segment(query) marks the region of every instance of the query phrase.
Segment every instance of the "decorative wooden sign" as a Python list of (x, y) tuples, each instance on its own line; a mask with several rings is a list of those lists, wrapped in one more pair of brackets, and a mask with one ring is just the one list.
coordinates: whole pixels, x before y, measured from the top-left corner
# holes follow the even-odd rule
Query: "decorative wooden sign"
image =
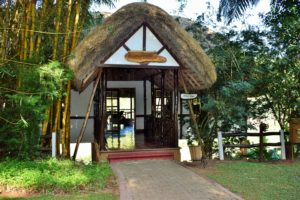
[(130, 62), (143, 63), (148, 63), (153, 62), (160, 63), (164, 63), (168, 60), (166, 58), (157, 54), (157, 52), (139, 51), (127, 51), (129, 52), (125, 54), (125, 59)]
[(290, 142), (294, 144), (298, 143), (299, 145), (300, 143), (300, 118), (293, 118), (295, 119), (291, 119), (290, 124)]
[(181, 99), (188, 100), (195, 99), (197, 96), (197, 94), (192, 94), (182, 93), (181, 95)]

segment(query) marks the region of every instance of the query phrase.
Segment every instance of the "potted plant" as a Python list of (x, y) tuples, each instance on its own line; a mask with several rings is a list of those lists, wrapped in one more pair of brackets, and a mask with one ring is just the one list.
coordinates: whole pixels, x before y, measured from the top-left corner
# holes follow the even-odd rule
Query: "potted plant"
[(187, 141), (187, 142), (189, 149), (191, 157), (192, 162), (193, 161), (197, 161), (201, 160), (202, 156), (202, 151), (201, 147), (197, 141), (197, 140), (194, 134), (192, 132), (190, 127), (187, 131), (187, 137), (186, 135)]

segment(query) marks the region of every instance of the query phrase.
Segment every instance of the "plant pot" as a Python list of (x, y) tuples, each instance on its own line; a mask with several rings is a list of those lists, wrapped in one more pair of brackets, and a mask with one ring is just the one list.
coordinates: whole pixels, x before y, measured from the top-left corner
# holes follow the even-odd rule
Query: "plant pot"
[(189, 147), (191, 158), (192, 161), (196, 161), (201, 160), (202, 156), (201, 146), (189, 146)]

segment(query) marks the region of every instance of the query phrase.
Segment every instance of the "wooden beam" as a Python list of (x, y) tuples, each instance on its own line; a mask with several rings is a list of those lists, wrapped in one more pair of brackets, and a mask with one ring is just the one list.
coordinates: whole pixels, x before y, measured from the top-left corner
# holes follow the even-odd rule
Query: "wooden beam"
[(128, 51), (130, 51), (130, 49), (124, 42), (123, 47)]
[(164, 49), (165, 51), (165, 46), (162, 46), (157, 52), (158, 56)]
[(97, 86), (99, 83), (101, 75), (101, 71), (100, 71), (97, 76), (93, 90), (89, 100), (89, 102), (86, 113), (84, 121), (81, 129), (77, 139), (74, 153), (72, 158), (74, 159), (75, 161), (79, 146), (79, 145), (82, 140), (86, 127), (91, 110), (91, 109), (93, 102), (94, 97), (97, 89)]
[(146, 51), (146, 27), (147, 26), (143, 25), (143, 51)]

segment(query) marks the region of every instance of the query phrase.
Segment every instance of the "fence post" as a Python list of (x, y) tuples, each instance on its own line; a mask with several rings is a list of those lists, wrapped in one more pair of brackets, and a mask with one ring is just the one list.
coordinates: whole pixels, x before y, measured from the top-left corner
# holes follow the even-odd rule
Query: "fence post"
[(282, 160), (286, 160), (286, 151), (285, 146), (284, 131), (282, 130), (280, 130), (280, 135), (281, 149), (281, 158)]
[(52, 158), (56, 158), (56, 132), (52, 132)]
[(218, 141), (219, 155), (220, 160), (224, 160), (224, 154), (222, 140), (222, 132), (218, 132)]
[(264, 132), (266, 129), (267, 125), (263, 123), (261, 123), (259, 127), (259, 162), (262, 162), (263, 160), (263, 136)]

